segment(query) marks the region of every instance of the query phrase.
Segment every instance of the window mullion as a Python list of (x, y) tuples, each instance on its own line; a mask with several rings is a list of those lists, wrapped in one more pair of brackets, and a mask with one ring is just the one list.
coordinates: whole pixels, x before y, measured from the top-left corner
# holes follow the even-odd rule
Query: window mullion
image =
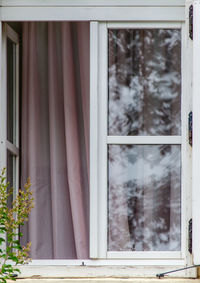
[(150, 144), (181, 144), (181, 136), (108, 136), (107, 139), (107, 144)]
[(99, 90), (99, 99), (98, 103), (99, 107), (98, 109), (99, 113), (99, 122), (98, 126), (99, 132), (99, 144), (98, 153), (99, 169), (98, 167), (99, 173), (99, 189), (98, 187), (99, 210), (98, 211), (99, 215), (98, 219), (99, 223), (99, 244), (98, 248), (99, 258), (105, 258), (107, 251), (107, 141), (106, 143), (107, 135), (107, 28), (106, 23), (100, 23), (99, 26), (99, 75), (100, 79)]
[(90, 120), (90, 150), (93, 154), (90, 155), (90, 258), (98, 258), (98, 241), (99, 237), (98, 232), (98, 166), (97, 162), (98, 158), (98, 73), (97, 69), (98, 63), (98, 22), (90, 22), (90, 51), (91, 49), (90, 58), (90, 115), (91, 119)]

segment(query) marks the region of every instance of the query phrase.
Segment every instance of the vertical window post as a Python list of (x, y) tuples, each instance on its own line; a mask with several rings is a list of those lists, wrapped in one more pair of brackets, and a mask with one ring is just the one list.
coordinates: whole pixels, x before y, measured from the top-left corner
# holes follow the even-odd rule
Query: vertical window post
[[(7, 179), (10, 183), (10, 187), (17, 188), (19, 185), (18, 174), (19, 176), (19, 36), (9, 25), (5, 25), (5, 39), (6, 53), (5, 51), (6, 65), (5, 69), (6, 71), (5, 83), (6, 109), (6, 156), (7, 160), (6, 164), (7, 170)], [(16, 192), (17, 193), (15, 189), (13, 193), (15, 197)], [(12, 199), (9, 200), (12, 202)]]
[(91, 151), (90, 158), (90, 258), (98, 258), (98, 195), (98, 168), (97, 164), (98, 156), (98, 73), (97, 69), (98, 63), (98, 22), (90, 22), (90, 51), (91, 49), (90, 56), (90, 153)]
[(2, 32), (0, 38), (1, 39), (0, 46), (2, 56), (1, 59), (1, 82), (0, 105), (0, 119), (1, 123), (0, 132), (0, 171), (4, 167), (6, 167), (7, 176), (7, 180), (10, 184), (8, 189), (14, 187), (13, 196), (9, 196), (7, 204), (10, 208), (12, 206), (12, 202), (18, 192), (17, 189), (19, 185), (19, 37), (17, 33), (9, 26), (7, 24), (3, 24), (1, 31)]
[[(0, 69), (0, 83), (1, 87), (0, 100), (0, 119), (1, 123), (0, 132), (0, 170), (2, 170), (2, 168), (6, 166), (6, 122), (5, 124), (6, 118), (6, 77), (5, 68), (6, 64), (6, 60), (5, 56), (1, 56), (0, 61), (1, 59), (0, 64), (1, 68)], [(3, 40), (2, 27), (2, 22), (0, 22), (0, 54), (5, 54), (6, 51), (5, 40)]]
[(193, 14), (194, 12), (193, 21), (193, 132), (192, 165), (192, 203), (193, 225), (193, 248), (194, 264), (200, 264), (200, 211), (199, 207), (200, 203), (200, 147), (200, 78), (200, 56), (199, 52), (200, 48), (200, 0), (195, 0), (193, 4)]

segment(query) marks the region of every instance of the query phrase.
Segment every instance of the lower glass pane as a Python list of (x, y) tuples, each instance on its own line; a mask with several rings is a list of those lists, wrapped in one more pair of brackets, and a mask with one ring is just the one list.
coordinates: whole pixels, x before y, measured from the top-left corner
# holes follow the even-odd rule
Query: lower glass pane
[(108, 148), (108, 242), (108, 251), (179, 251), (181, 248), (181, 145), (109, 145)]

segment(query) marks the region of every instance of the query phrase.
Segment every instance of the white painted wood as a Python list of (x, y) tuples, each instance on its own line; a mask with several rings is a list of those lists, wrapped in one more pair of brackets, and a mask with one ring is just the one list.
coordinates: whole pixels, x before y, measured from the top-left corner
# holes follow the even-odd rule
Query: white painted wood
[(193, 149), (192, 158), (192, 183), (193, 181), (192, 188), (192, 201), (193, 223), (193, 248), (194, 264), (200, 264), (200, 208), (199, 210), (200, 202), (200, 78), (200, 55), (199, 53), (200, 47), (200, 1), (199, 0), (195, 0), (193, 4), (194, 15), (193, 20), (193, 144), (192, 151)]
[(107, 139), (107, 143), (110, 144), (181, 144), (181, 136), (108, 136)]
[(185, 24), (182, 24), (182, 29), (181, 38), (182, 36), (181, 45), (181, 93), (181, 131), (182, 135), (181, 140), (182, 138), (181, 155), (181, 246), (182, 256), (185, 257), (186, 253), (186, 235), (185, 230), (187, 229), (186, 224), (186, 212), (185, 214), (186, 208), (186, 190), (188, 189), (186, 185), (187, 171), (187, 165), (185, 164), (187, 159), (187, 151), (186, 151), (188, 143), (188, 127), (187, 129), (188, 119), (189, 108), (188, 106), (186, 97), (187, 93), (185, 91), (186, 86), (185, 83), (185, 78), (187, 75), (187, 68), (185, 64), (185, 35), (186, 31), (185, 28)]
[(134, 251), (135, 252), (130, 252), (124, 251), (126, 252), (112, 251), (114, 252), (111, 251), (107, 252), (107, 258), (110, 259), (114, 259), (112, 258), (119, 259), (147, 259), (145, 260), (150, 259), (181, 259), (182, 257), (182, 256), (181, 252), (175, 251), (170, 252), (156, 251), (144, 251), (140, 252)]
[[(14, 94), (13, 92), (14, 97), (13, 101), (14, 105), (14, 114), (15, 120), (13, 124), (14, 129), (13, 138), (14, 140), (12, 144), (10, 141), (6, 140), (6, 149), (10, 151), (15, 157), (13, 161), (13, 168), (14, 178), (13, 182), (14, 190), (13, 195), (15, 198), (18, 192), (19, 184), (19, 36), (8, 24), (4, 24), (5, 42), (5, 47), (7, 44), (7, 38), (9, 38), (13, 43), (15, 47), (14, 52), (14, 59), (15, 61), (13, 65), (15, 69), (13, 71), (14, 80), (13, 83), (13, 88)], [(5, 93), (5, 97), (7, 95), (6, 91)]]
[[(188, 25), (188, 21), (186, 18), (186, 23), (182, 23), (182, 51), (181, 58), (182, 80), (182, 88), (181, 111), (182, 147), (181, 158), (182, 162), (181, 177), (182, 180), (181, 187), (181, 247), (182, 255), (185, 259), (188, 265), (192, 265), (193, 263), (192, 255), (188, 251), (188, 223), (192, 216), (191, 209), (192, 200), (191, 199), (192, 177), (192, 161), (191, 154), (192, 148), (189, 144), (188, 137), (188, 115), (191, 110), (192, 86), (192, 49), (191, 42), (188, 31), (189, 29)], [(187, 270), (188, 276), (194, 276), (194, 270)], [(189, 5), (187, 5), (186, 14), (188, 18), (189, 12)]]
[(2, 170), (2, 168), (6, 167), (6, 122), (7, 118), (6, 109), (6, 42), (5, 31), (5, 27), (2, 27), (2, 22), (0, 22), (0, 55), (1, 53), (0, 62), (1, 66), (0, 67), (0, 73), (1, 71), (0, 78), (0, 83), (1, 87), (0, 92), (0, 139), (0, 170)]
[[(2, 22), (0, 22), (0, 55), (1, 53), (0, 60), (0, 83), (1, 87), (0, 92), (0, 170), (1, 170), (6, 167), (7, 162), (6, 147), (6, 143), (7, 131), (6, 127), (7, 115), (6, 108), (7, 104), (6, 89), (7, 89), (6, 82), (6, 69), (7, 71), (6, 64), (6, 36), (4, 30), (5, 32), (5, 26), (2, 25)], [(6, 242), (2, 243), (1, 248), (4, 250), (6, 247)], [(4, 238), (5, 240), (5, 236), (3, 236)]]
[[(79, 6), (78, 1), (72, 0), (74, 1), (59, 0), (55, 1), (51, 0), (46, 1), (32, 0), (27, 1), (21, 0), (6, 0), (8, 1), (2, 0), (4, 5), (9, 2), (9, 5), (25, 5), (30, 7), (28, 8), (0, 8), (0, 13), (5, 20), (42, 20), (96, 20), (122, 20), (129, 21), (133, 20), (144, 21), (156, 20), (160, 27), (167, 27), (167, 23), (161, 23), (160, 20), (169, 21), (182, 21), (184, 18), (184, 9), (170, 7), (170, 9), (166, 8), (168, 6), (184, 6), (184, 1), (175, 0), (166, 2), (161, 0), (130, 1), (126, 0), (122, 1), (115, 0), (116, 4), (112, 0), (104, 1), (98, 1), (99, 8), (94, 1), (83, 1), (80, 3), (87, 2), (88, 8), (82, 4), (83, 8)], [(95, 265), (103, 264), (112, 265), (125, 265), (129, 264), (136, 265), (165, 265), (174, 264), (173, 268), (177, 265), (182, 265), (186, 262), (182, 260), (141, 260), (134, 260), (110, 260), (106, 261), (102, 260), (98, 260), (88, 261), (88, 264)], [(101, 237), (102, 230), (99, 235), (100, 235), (102, 242), (99, 247), (95, 247), (97, 236), (92, 245), (97, 250), (91, 251), (95, 258), (99, 250), (99, 257), (105, 258), (105, 248), (107, 240), (105, 236)], [(106, 141), (103, 135), (103, 148), (98, 152), (99, 160), (100, 160), (99, 164), (103, 165), (103, 159), (105, 159), (106, 147)], [(107, 75), (107, 71), (105, 69), (107, 63), (106, 60), (100, 63), (100, 71), (103, 79), (105, 79)], [(105, 191), (98, 196), (104, 207), (107, 206)], [(99, 94), (105, 95), (107, 91), (107, 87), (103, 82), (99, 89)], [(107, 106), (102, 101), (99, 106), (99, 109), (102, 113), (107, 114)], [(39, 8), (31, 8), (32, 5), (60, 6), (59, 9), (53, 7), (41, 9)], [(105, 47), (107, 38), (104, 36), (105, 42), (101, 43), (101, 54), (104, 53), (107, 47)], [(93, 152), (97, 148), (94, 141), (98, 136), (94, 128), (91, 130), (96, 136), (93, 141), (94, 148), (90, 150)], [(107, 176), (106, 168), (103, 168), (100, 175), (106, 176), (106, 180), (102, 180), (102, 185), (107, 180)], [(100, 37), (105, 34), (105, 24), (101, 24), (100, 33), (101, 33)], [(98, 225), (103, 223), (104, 228), (107, 227), (105, 220), (102, 220), (101, 215), (98, 221)], [(180, 27), (179, 23), (169, 23), (169, 28)], [(91, 88), (96, 92), (97, 84), (96, 82), (91, 84)], [(97, 184), (98, 180), (93, 175), (91, 183)], [(134, 7), (133, 8), (127, 7), (123, 8), (116, 7), (117, 6), (125, 6), (129, 5)], [(99, 103), (96, 97), (91, 105)], [(163, 6), (163, 8), (157, 7), (150, 8), (145, 6)], [(106, 9), (102, 6), (114, 6), (115, 7)], [(95, 79), (98, 74), (96, 73), (90, 75)], [(93, 195), (92, 199), (97, 202), (97, 196)], [(46, 263), (56, 264), (56, 261), (48, 261)], [(67, 8), (68, 4), (71, 8), (62, 9), (64, 4)], [(105, 120), (101, 126), (105, 129)], [(97, 23), (92, 23), (94, 30)], [(94, 57), (99, 53), (96, 49)], [(97, 216), (93, 215), (93, 223)], [(154, 27), (154, 24), (149, 23), (150, 26)], [(144, 6), (144, 8), (140, 9), (140, 6)], [(60, 260), (58, 264), (58, 265), (62, 264)], [(165, 13), (170, 13), (170, 15), (166, 15)], [(76, 263), (73, 260), (71, 264)], [(134, 6), (138, 6), (136, 10)], [(36, 261), (41, 265), (40, 261)], [(104, 209), (103, 214), (106, 213)], [(177, 143), (180, 144), (181, 140)], [(101, 129), (99, 133), (101, 134)]]
[[(182, 161), (185, 161), (184, 156), (186, 154), (187, 134), (187, 119), (186, 110), (188, 109), (185, 104), (186, 101), (185, 98), (186, 93), (183, 91), (182, 98), (183, 99), (181, 108), (182, 114), (182, 136), (107, 136), (107, 144), (173, 144), (180, 144), (183, 150), (182, 157)], [(133, 259), (142, 259), (165, 258), (170, 262), (172, 258), (181, 259), (181, 258), (185, 260), (186, 236), (185, 232), (186, 228), (186, 216), (185, 212), (186, 204), (186, 195), (185, 191), (187, 187), (183, 184), (181, 190), (182, 204), (181, 202), (182, 211), (181, 232), (182, 230), (181, 243), (181, 251), (173, 252), (158, 252), (160, 251), (152, 252), (107, 252), (107, 258), (123, 259), (128, 258)], [(184, 24), (178, 23), (170, 23), (168, 27), (166, 23), (155, 23), (122, 23), (123, 28), (162, 28), (182, 28), (182, 50), (181, 59), (183, 60), (185, 45), (184, 37), (183, 35), (187, 32), (184, 28)], [(121, 22), (112, 23), (108, 22), (107, 28), (121, 28)], [(184, 184), (186, 173), (186, 169), (184, 169), (182, 175), (182, 182)], [(186, 75), (184, 71), (182, 71), (182, 83)], [(183, 62), (182, 68), (184, 68), (185, 60)], [(101, 39), (103, 41), (107, 39), (105, 37)], [(185, 86), (185, 84), (182, 84), (182, 90)], [(106, 52), (103, 56), (107, 56)], [(107, 81), (107, 77), (105, 77), (105, 81)], [(105, 119), (104, 115), (101, 119)], [(106, 189), (108, 184), (105, 184)], [(100, 61), (102, 58), (100, 55)], [(107, 73), (106, 69), (104, 73)], [(106, 115), (106, 113), (103, 114)]]
[(56, 6), (54, 7), (61, 6), (111, 6), (115, 6), (113, 7), (120, 6), (184, 6), (186, 1), (182, 0), (142, 0), (144, 1), (138, 0), (86, 0), (42, 0), (44, 1), (38, 0), (1, 0), (1, 5), (4, 6)]
[(152, 29), (150, 28), (155, 29), (163, 28), (170, 29), (180, 29), (181, 27), (181, 23), (179, 22), (161, 22), (157, 21), (159, 22), (150, 22), (152, 23), (146, 22), (147, 23), (143, 22), (142, 23), (138, 22), (109, 22), (107, 26), (108, 26), (108, 28), (116, 29), (123, 28), (132, 28), (143, 29), (145, 28)]
[(141, 259), (140, 260), (136, 259), (105, 259), (107, 260), (100, 259), (96, 259), (94, 260), (33, 260), (27, 265), (32, 266), (65, 266), (66, 269), (66, 266), (83, 266), (83, 264), (86, 266), (141, 266), (139, 265), (144, 266), (144, 265), (151, 266), (162, 266), (167, 265), (167, 266), (171, 265), (180, 266), (184, 266), (186, 262), (182, 259), (171, 259), (170, 261), (167, 259), (153, 259), (149, 260)]
[(99, 216), (99, 258), (106, 258), (107, 246), (107, 29), (105, 23), (100, 23), (99, 26), (99, 127), (99, 146), (98, 150), (99, 158), (98, 157), (99, 165), (99, 174), (98, 178), (99, 182), (99, 190), (98, 194), (99, 204), (99, 208), (98, 212)]
[[(145, 260), (142, 259), (138, 260), (76, 260), (72, 261), (68, 260), (34, 260), (26, 266), (19, 266), (22, 273), (20, 277), (25, 278), (23, 277), (39, 276), (47, 278), (63, 277), (68, 278), (93, 278), (95, 277), (99, 279), (105, 280), (105, 277), (109, 278), (125, 278), (146, 277), (155, 277), (156, 274), (179, 268), (183, 268), (185, 264), (183, 260), (177, 260), (171, 259), (170, 263), (169, 265), (169, 260), (158, 260), (154, 259), (150, 260)], [(184, 271), (169, 275), (171, 277), (187, 277), (186, 271)], [(81, 265), (84, 263), (84, 266)], [(177, 279), (177, 283), (179, 282)]]
[(20, 128), (20, 118), (19, 107), (20, 109), (19, 100), (20, 100), (19, 93), (19, 87), (20, 89), (19, 82), (19, 75), (20, 69), (19, 58), (20, 54), (19, 45), (19, 36), (15, 31), (15, 33), (17, 36), (16, 48), (15, 53), (16, 51), (16, 61), (15, 84), (15, 115), (16, 119), (15, 128), (15, 143), (16, 147), (18, 150), (18, 154), (16, 157), (16, 165), (15, 172), (16, 174), (15, 179), (15, 183), (14, 198), (16, 197), (19, 191), (20, 182), (19, 178), (20, 156), (19, 148), (19, 144), (20, 136), (19, 138), (20, 132), (19, 134)]
[(184, 21), (185, 16), (185, 12), (184, 7), (105, 7), (92, 7), (0, 7), (0, 20), (5, 21), (168, 21), (166, 22), (175, 21)]
[(16, 119), (15, 128), (15, 144), (18, 149), (19, 149), (19, 127), (20, 129), (19, 122), (19, 88), (19, 68), (20, 70), (19, 63), (19, 55), (20, 57), (19, 50), (19, 36), (15, 31), (15, 33), (17, 36), (17, 41), (15, 41), (15, 48), (16, 56), (15, 69), (16, 67), (15, 74), (15, 108), (15, 115)]
[(15, 68), (13, 71), (14, 80), (13, 84), (14, 98), (14, 107), (15, 105), (14, 114), (15, 119), (14, 124), (14, 141), (12, 146), (11, 142), (7, 141), (7, 146), (9, 147), (10, 151), (14, 153), (15, 155), (19, 156), (19, 36), (8, 24), (4, 24), (5, 43), (5, 47), (7, 45), (6, 38), (9, 38), (13, 43), (15, 47), (14, 52), (14, 59), (15, 61), (13, 65)]
[[(185, 155), (181, 157), (183, 161), (182, 170), (184, 181), (182, 185), (183, 187), (183, 193), (185, 196), (182, 195), (182, 201), (185, 208), (182, 213), (182, 222), (185, 226), (184, 233), (183, 231), (185, 240), (183, 238), (183, 243), (186, 243), (185, 250), (183, 246), (183, 256), (185, 256), (188, 266), (193, 264), (193, 259), (192, 255), (188, 252), (188, 223), (192, 216), (192, 192), (191, 194), (192, 188), (192, 148), (189, 144), (188, 139), (188, 120), (187, 122), (189, 112), (192, 110), (192, 80), (193, 74), (192, 69), (193, 61), (192, 63), (193, 53), (193, 41), (189, 37), (189, 32), (188, 34), (189, 26), (189, 8), (193, 1), (191, 0), (186, 0), (186, 16), (185, 27), (184, 40), (184, 44), (182, 52), (182, 64), (183, 64), (182, 68), (183, 72), (182, 83), (183, 98), (185, 102), (183, 107), (186, 114), (182, 113), (182, 120), (184, 124), (185, 122), (186, 127), (186, 143), (185, 148), (183, 142), (183, 155), (185, 153)], [(190, 273), (194, 272), (194, 270), (190, 270)], [(183, 120), (185, 116), (185, 121)], [(183, 130), (184, 125), (182, 125)]]
[(91, 22), (90, 25), (90, 154), (90, 213), (90, 258), (98, 258), (98, 239), (99, 241), (98, 232), (98, 173), (98, 161), (97, 163), (98, 157), (98, 22)]
[[(112, 266), (112, 263), (108, 266), (86, 266), (70, 266), (71, 265), (65, 266), (40, 266), (42, 265), (34, 266), (24, 266), (20, 267), (22, 272), (21, 277), (25, 277), (30, 276), (37, 275), (48, 278), (50, 277), (54, 278), (57, 277), (62, 278), (60, 277), (75, 278), (92, 278), (96, 277), (100, 280), (107, 280), (104, 278), (130, 278), (141, 277), (151, 277), (155, 278), (156, 274), (164, 272), (178, 268), (184, 267), (184, 264), (180, 265), (178, 261), (172, 261), (171, 265), (165, 265), (159, 266), (162, 262), (157, 261), (157, 265), (151, 265), (147, 264), (145, 268), (144, 265), (138, 266), (138, 261), (135, 261), (136, 264), (133, 263), (132, 266)], [(170, 275), (170, 277), (184, 277), (186, 272), (182, 272), (178, 272)], [(176, 283), (181, 283), (177, 278)], [(186, 279), (184, 283), (189, 283)], [(146, 263), (143, 260), (142, 263)], [(163, 279), (164, 281), (167, 279)]]
[[(3, 70), (2, 72), (4, 75), (2, 80), (1, 97), (3, 101), (2, 106), (3, 107), (2, 112), (3, 114), (1, 122), (1, 128), (3, 129), (3, 133), (2, 137), (1, 144), (3, 144), (2, 150), (2, 155), (0, 155), (0, 162), (3, 162), (3, 166), (6, 167), (7, 163), (7, 153), (8, 149), (12, 154), (13, 156), (13, 188), (14, 186), (13, 195), (14, 199), (18, 193), (19, 185), (19, 36), (11, 27), (4, 23), (3, 28), (3, 49), (2, 53), (3, 66)], [(15, 46), (14, 50), (15, 54), (14, 59), (15, 61), (13, 65), (15, 68), (13, 71), (14, 79), (13, 84), (15, 113), (14, 114), (15, 119), (14, 124), (14, 144), (7, 140), (7, 61), (6, 63), (7, 55), (7, 37), (11, 40)], [(19, 238), (16, 236), (16, 240)], [(18, 229), (15, 232), (17, 233)], [(2, 142), (3, 139), (3, 143)]]
[[(79, 283), (98, 283), (102, 281), (102, 282), (109, 283), (142, 283), (160, 283), (160, 282), (158, 278), (150, 278), (152, 277), (146, 278), (140, 278), (136, 277), (136, 278), (131, 277), (127, 279), (123, 277), (124, 278), (110, 278), (104, 277), (106, 278), (101, 278), (95, 277), (97, 278), (79, 278), (74, 279), (66, 278), (54, 278), (54, 281), (50, 278), (43, 278), (37, 279), (37, 283), (51, 283), (49, 282), (58, 283), (72, 283), (78, 281), (75, 279), (79, 279), (78, 280)], [(193, 278), (191, 278), (185, 279), (184, 277), (180, 278), (179, 276), (179, 281), (177, 281), (178, 279), (169, 277), (171, 278), (165, 278), (165, 283), (194, 283), (194, 282)], [(35, 280), (31, 278), (27, 278), (25, 283), (35, 283)], [(18, 283), (24, 283), (24, 279), (20, 276)], [(199, 279), (196, 279), (196, 283), (199, 283), (200, 281)]]

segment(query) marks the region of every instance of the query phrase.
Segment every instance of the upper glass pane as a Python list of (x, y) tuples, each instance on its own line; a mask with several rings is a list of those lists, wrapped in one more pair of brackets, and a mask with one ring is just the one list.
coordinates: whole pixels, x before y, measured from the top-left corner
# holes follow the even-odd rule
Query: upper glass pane
[(108, 35), (109, 46), (108, 97), (108, 135), (114, 135), (181, 135), (181, 33), (180, 29), (110, 29)]
[(16, 62), (15, 53), (15, 44), (9, 39), (7, 39), (7, 138), (10, 142), (15, 144), (16, 142), (16, 124), (15, 126), (16, 120), (16, 114), (15, 109), (16, 111), (15, 91), (15, 60)]

